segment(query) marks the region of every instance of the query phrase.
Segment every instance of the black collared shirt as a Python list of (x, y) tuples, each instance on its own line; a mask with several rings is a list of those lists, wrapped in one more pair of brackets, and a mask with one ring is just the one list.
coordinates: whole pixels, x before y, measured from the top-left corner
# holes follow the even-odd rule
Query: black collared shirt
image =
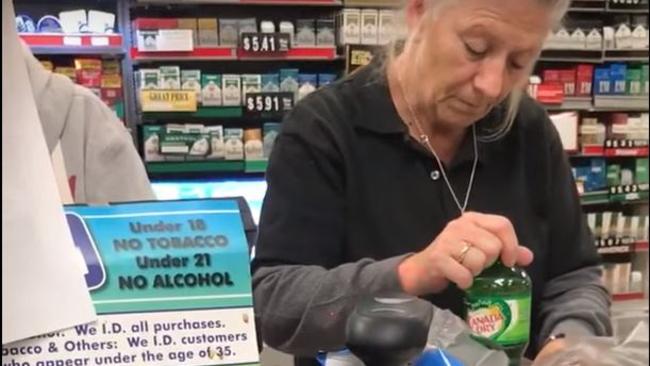
[[(392, 102), (384, 73), (375, 66), (369, 66), (337, 83), (313, 93), (299, 103), (285, 119), (282, 132), (276, 141), (267, 172), (268, 189), (262, 212), (254, 268), (287, 264), (316, 265), (329, 268), (366, 258), (379, 260), (422, 250), (433, 241), (447, 223), (460, 215), (433, 156), (410, 137)], [(534, 251), (535, 260), (527, 270), (533, 281), (533, 298), (531, 342), (535, 342), (543, 319), (538, 304), (546, 282), (565, 273), (598, 263), (599, 259), (583, 215), (568, 161), (557, 133), (545, 112), (536, 102), (524, 98), (517, 118), (510, 132), (498, 142), (478, 142), (478, 164), (467, 210), (506, 216), (513, 222), (520, 243)], [(471, 134), (466, 138), (452, 162), (444, 168), (460, 201), (464, 201), (474, 156)], [(461, 315), (463, 293), (453, 285), (442, 293), (426, 297), (433, 303)], [(482, 127), (493, 124), (503, 114), (497, 109), (477, 124)]]

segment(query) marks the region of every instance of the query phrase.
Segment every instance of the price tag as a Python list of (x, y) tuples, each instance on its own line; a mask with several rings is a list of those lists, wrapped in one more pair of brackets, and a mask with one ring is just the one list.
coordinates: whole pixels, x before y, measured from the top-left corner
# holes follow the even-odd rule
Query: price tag
[(91, 37), (91, 45), (94, 46), (108, 46), (109, 44), (109, 38), (107, 37)]
[(248, 93), (245, 97), (245, 105), (246, 113), (250, 115), (271, 114), (280, 114), (292, 109), (293, 105), (293, 93), (281, 92), (279, 93)]
[(63, 44), (66, 46), (81, 46), (82, 44), (82, 39), (81, 37), (71, 36), (66, 36), (64, 37), (63, 38)]
[(197, 109), (196, 93), (194, 91), (184, 90), (141, 90), (141, 103), (143, 112), (195, 112)]
[(240, 48), (245, 52), (257, 54), (271, 54), (288, 52), (290, 48), (290, 35), (286, 33), (243, 33), (240, 39)]

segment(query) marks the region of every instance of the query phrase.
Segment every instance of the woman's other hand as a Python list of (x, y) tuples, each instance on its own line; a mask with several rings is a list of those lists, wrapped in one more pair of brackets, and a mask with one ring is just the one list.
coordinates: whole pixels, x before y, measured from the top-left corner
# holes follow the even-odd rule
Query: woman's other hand
[(405, 259), (398, 267), (398, 275), (404, 291), (410, 294), (418, 296), (442, 291), (451, 283), (455, 283), (460, 289), (467, 289), (473, 284), (473, 278), (499, 259), (507, 266), (527, 266), (533, 261), (533, 253), (527, 248), (520, 246), (512, 223), (504, 216), (467, 212), (460, 217), (448, 223), (444, 229), (426, 249)]

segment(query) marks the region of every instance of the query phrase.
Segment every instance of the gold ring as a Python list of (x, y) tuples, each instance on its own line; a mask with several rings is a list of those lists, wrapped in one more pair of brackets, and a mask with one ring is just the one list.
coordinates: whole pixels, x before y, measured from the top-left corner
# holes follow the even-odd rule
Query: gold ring
[(457, 260), (460, 264), (464, 264), (463, 263), (467, 254), (472, 247), (472, 245), (468, 243), (465, 243), (465, 245), (460, 252)]

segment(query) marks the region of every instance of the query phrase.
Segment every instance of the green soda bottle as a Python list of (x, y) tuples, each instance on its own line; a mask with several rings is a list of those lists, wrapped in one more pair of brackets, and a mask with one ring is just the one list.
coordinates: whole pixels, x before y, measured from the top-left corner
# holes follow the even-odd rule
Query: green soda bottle
[(532, 289), (532, 282), (524, 270), (516, 267), (510, 269), (498, 261), (475, 277), (473, 284), (466, 292), (465, 299), (465, 318), (475, 337), (487, 345), (495, 345), (506, 352), (509, 359), (509, 366), (519, 366), (529, 341), (530, 331), (530, 320)]

